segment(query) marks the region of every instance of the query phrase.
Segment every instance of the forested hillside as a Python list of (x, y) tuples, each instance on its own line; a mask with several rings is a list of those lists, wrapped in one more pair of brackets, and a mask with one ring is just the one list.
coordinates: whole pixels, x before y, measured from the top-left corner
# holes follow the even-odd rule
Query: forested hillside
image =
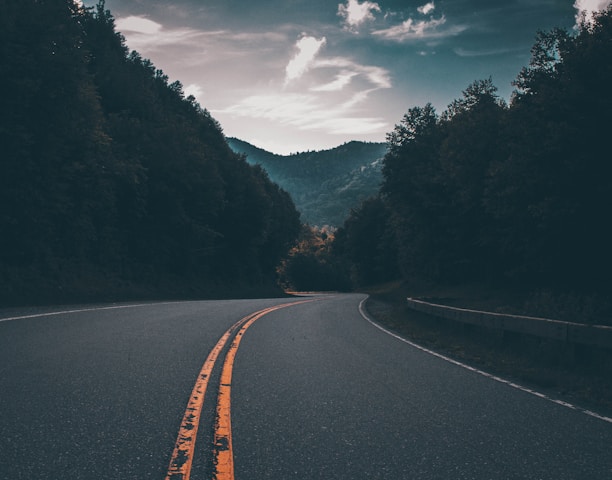
[(519, 73), (515, 83), (516, 91), (508, 105), (498, 97), (491, 79), (473, 82), (441, 115), (430, 105), (411, 108), (388, 137), (389, 152), (385, 155), (383, 170), (384, 181), (378, 197), (356, 210), (338, 232), (326, 262), (342, 266), (361, 285), (399, 277), (407, 281), (422, 280), (438, 283), (483, 282), (513, 288), (544, 288), (562, 292), (595, 293), (609, 296), (612, 266), (612, 237), (610, 206), (612, 202), (612, 157), (609, 138), (612, 126), (612, 12), (610, 8), (574, 32), (558, 30), (538, 33), (530, 64)]
[(368, 143), (353, 141), (329, 150), (305, 152), (286, 156), (276, 155), (234, 138), (229, 138), (228, 142), (234, 151), (245, 154), (249, 163), (262, 166), (273, 181), (277, 183), (291, 195), (305, 222), (321, 227), (326, 226), (340, 226), (348, 216), (352, 208), (357, 208), (364, 200), (377, 192), (382, 180), (382, 159), (386, 151), (386, 145), (382, 143)]
[(288, 194), (272, 183), (261, 168), (250, 166), (229, 148), (218, 123), (191, 97), (185, 99), (180, 82), (169, 83), (167, 76), (136, 52), (129, 53), (122, 36), (114, 30), (114, 19), (101, 2), (95, 10), (86, 10), (71, 0), (8, 0), (3, 3), (0, 19), (0, 204), (0, 302), (5, 303), (65, 301), (93, 298), (124, 298), (136, 296), (199, 296), (227, 294), (230, 286), (235, 289), (271, 288), (275, 281), (275, 267), (300, 232), (299, 216)]

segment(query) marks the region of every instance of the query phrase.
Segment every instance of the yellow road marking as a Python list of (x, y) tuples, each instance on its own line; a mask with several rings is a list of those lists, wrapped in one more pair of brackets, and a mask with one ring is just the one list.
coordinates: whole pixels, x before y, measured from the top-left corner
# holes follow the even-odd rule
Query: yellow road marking
[(215, 480), (234, 480), (233, 448), (231, 426), (231, 386), (233, 367), (238, 348), (246, 330), (257, 320), (267, 314), (273, 311), (295, 305), (310, 302), (314, 300), (305, 300), (276, 306), (263, 310), (255, 314), (244, 324), (236, 335), (226, 355), (221, 376), (217, 405), (217, 416), (215, 425), (214, 442), (214, 446)]
[(220, 353), (233, 332), (241, 324), (250, 317), (245, 317), (230, 327), (219, 340), (206, 359), (196, 381), (187, 405), (185, 413), (182, 420), (174, 450), (171, 459), (167, 475), (165, 480), (189, 480), (201, 412), (209, 379), (215, 363)]
[(220, 480), (233, 480), (233, 453), (231, 441), (230, 404), (230, 395), (232, 371), (236, 352), (243, 334), (250, 325), (263, 316), (275, 310), (303, 303), (310, 302), (314, 300), (303, 300), (305, 301), (292, 302), (267, 308), (246, 316), (231, 326), (220, 338), (207, 357), (198, 376), (187, 405), (181, 424), (165, 480), (189, 480), (193, 461), (196, 440), (204, 398), (212, 370), (220, 354), (233, 333), (240, 328), (227, 353), (222, 372), (217, 407), (217, 419), (215, 427), (215, 464), (217, 469), (216, 478)]

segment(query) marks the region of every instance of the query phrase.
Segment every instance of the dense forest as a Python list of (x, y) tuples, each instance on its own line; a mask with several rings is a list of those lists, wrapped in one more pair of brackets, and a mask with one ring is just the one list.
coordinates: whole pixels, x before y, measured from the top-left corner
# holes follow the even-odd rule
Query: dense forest
[[(267, 158), (265, 167), (231, 150), (219, 124), (191, 97), (148, 60), (128, 50), (103, 2), (88, 10), (72, 0), (6, 0), (0, 19), (0, 146), (0, 303), (5, 304), (145, 297), (201, 297), (266, 292), (274, 288), (278, 271), (285, 286), (300, 289), (347, 289), (389, 281), (448, 283), (482, 282), (508, 288), (550, 288), (555, 290), (610, 294), (612, 264), (612, 233), (609, 210), (612, 201), (612, 158), (607, 136), (612, 130), (612, 6), (573, 32), (558, 29), (537, 34), (530, 63), (517, 75), (514, 94), (507, 105), (490, 79), (475, 81), (440, 114), (430, 104), (411, 108), (387, 137), (387, 145), (348, 143), (334, 150)], [(303, 226), (290, 194), (272, 180), (286, 182), (311, 225), (344, 224), (338, 230)]]
[(219, 125), (192, 97), (185, 98), (180, 82), (169, 83), (168, 76), (136, 52), (129, 52), (103, 2), (88, 10), (72, 0), (6, 0), (0, 18), (0, 143), (2, 150), (0, 165), (0, 298), (1, 304), (124, 298), (138, 296), (206, 296), (227, 294), (261, 293), (275, 286), (276, 266), (300, 233), (300, 217), (289, 195), (272, 182), (260, 167), (252, 166), (230, 149)]
[(508, 105), (498, 95), (491, 79), (475, 81), (439, 115), (430, 104), (411, 108), (388, 135), (388, 147), (383, 166), (383, 183), (378, 195), (355, 208), (333, 239), (325, 238), (326, 247), (295, 252), (293, 262), (309, 260), (319, 266), (322, 280), (330, 269), (345, 272), (338, 286), (345, 287), (349, 277), (354, 285), (365, 285), (395, 279), (447, 284), (473, 282), (493, 284), (508, 288), (547, 288), (559, 291), (610, 293), (612, 264), (612, 234), (610, 210), (612, 203), (612, 158), (609, 135), (612, 130), (612, 7), (572, 32), (559, 29), (537, 33), (530, 64), (522, 69), (515, 81), (515, 91)]
[(302, 152), (289, 155), (277, 155), (258, 148), (238, 139), (228, 138), (229, 145), (236, 152), (245, 154), (249, 163), (259, 165), (267, 172), (271, 179), (289, 193), (301, 215), (302, 221), (316, 227), (340, 227), (350, 213), (351, 209), (378, 191), (382, 178), (382, 160), (387, 148), (385, 143), (359, 142), (353, 141), (328, 150)]

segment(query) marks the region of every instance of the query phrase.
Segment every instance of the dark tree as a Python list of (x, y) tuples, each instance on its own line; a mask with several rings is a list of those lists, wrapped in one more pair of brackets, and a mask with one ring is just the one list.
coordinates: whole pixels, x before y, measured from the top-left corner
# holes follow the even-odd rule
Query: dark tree
[(361, 206), (353, 210), (341, 229), (335, 235), (332, 252), (335, 256), (348, 260), (352, 266), (351, 276), (354, 285), (363, 286), (386, 282), (397, 279), (399, 275), (397, 263), (397, 250), (391, 220), (391, 211), (381, 197), (373, 197), (363, 202)]
[(448, 202), (446, 197), (447, 193), (442, 180), (442, 169), (439, 160), (439, 152), (442, 135), (438, 117), (433, 107), (429, 103), (424, 107), (415, 107), (409, 110), (402, 120), (388, 136), (388, 151), (384, 160), (382, 194), (392, 210), (392, 220), (397, 239), (399, 268), (405, 276), (416, 275), (437, 276), (441, 265), (440, 255), (443, 251), (439, 244), (443, 226), (444, 207)]
[(523, 69), (516, 82), (518, 88), (509, 111), (510, 136), (508, 156), (496, 163), (485, 200), (490, 210), (506, 226), (502, 250), (516, 266), (516, 275), (569, 286), (583, 286), (587, 288), (609, 284), (609, 272), (612, 267), (612, 255), (609, 248), (612, 238), (608, 225), (608, 207), (612, 200), (612, 168), (607, 137), (612, 126), (608, 112), (612, 106), (612, 94), (609, 87), (612, 81), (612, 9), (595, 16), (593, 24), (583, 24), (575, 37), (561, 30), (538, 34), (530, 66)]
[(497, 90), (490, 79), (475, 82), (464, 91), (461, 99), (454, 101), (443, 115), (441, 125), (443, 137), (439, 153), (443, 182), (447, 192), (447, 204), (444, 209), (444, 232), (446, 254), (443, 269), (445, 278), (467, 280), (495, 276), (496, 234), (496, 224), (485, 208), (483, 202), (484, 192), (492, 164), (507, 154), (505, 126), (506, 105), (496, 94)]
[(94, 9), (85, 9), (70, 0), (8, 0), (0, 18), (0, 94), (3, 108), (0, 117), (0, 140), (4, 150), (0, 164), (0, 292), (0, 299), (13, 302), (56, 301), (139, 295), (185, 296), (218, 294), (235, 286), (273, 288), (276, 265), (299, 234), (299, 216), (290, 198), (262, 173), (230, 150), (219, 124), (191, 98), (185, 98), (180, 82), (169, 83), (167, 76), (136, 52), (128, 53), (122, 36), (115, 31), (114, 19), (101, 1)]

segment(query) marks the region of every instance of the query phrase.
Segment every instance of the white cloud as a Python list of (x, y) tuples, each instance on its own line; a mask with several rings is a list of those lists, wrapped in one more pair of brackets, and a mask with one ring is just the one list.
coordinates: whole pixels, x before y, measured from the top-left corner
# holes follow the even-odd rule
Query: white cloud
[(317, 87), (313, 87), (309, 90), (317, 92), (323, 92), (340, 91), (350, 84), (353, 77), (359, 74), (353, 71), (343, 71), (337, 75), (333, 81), (323, 85)]
[(190, 84), (185, 87), (184, 86), (184, 91), (185, 97), (190, 97), (188, 96), (193, 95), (198, 101), (200, 96), (203, 92), (202, 88), (199, 85), (195, 84)]
[(381, 67), (365, 65), (359, 64), (345, 57), (335, 57), (331, 58), (317, 60), (313, 67), (318, 68), (340, 68), (347, 71), (351, 71), (366, 78), (370, 82), (379, 89), (384, 88), (391, 88), (392, 84), (390, 78), (389, 71)]
[(387, 131), (388, 124), (384, 119), (372, 117), (356, 117), (350, 116), (348, 117), (330, 117), (322, 118), (310, 126), (304, 129), (315, 129), (339, 135), (361, 135)]
[(162, 25), (144, 17), (130, 16), (125, 18), (121, 18), (116, 21), (117, 30), (121, 32), (129, 32), (145, 34), (158, 34), (162, 29)]
[(381, 30), (376, 30), (372, 33), (388, 40), (394, 40), (398, 42), (402, 42), (406, 40), (429, 38), (436, 38), (444, 36), (449, 33), (442, 33), (436, 30), (438, 27), (446, 23), (446, 18), (443, 14), (440, 18), (433, 18), (427, 21), (421, 20), (417, 22), (410, 18), (398, 25)]
[(155, 51), (168, 46), (179, 45), (186, 45), (196, 44), (200, 38), (206, 34), (200, 31), (188, 28), (166, 29), (160, 24), (145, 17), (135, 16), (130, 16), (125, 18), (120, 18), (116, 20), (117, 31), (121, 32), (125, 37), (129, 47), (142, 53)]
[(345, 28), (351, 31), (357, 32), (357, 28), (362, 24), (370, 20), (375, 20), (374, 12), (381, 12), (381, 9), (378, 3), (367, 1), (367, 0), (360, 4), (358, 0), (347, 0), (346, 4), (338, 4), (338, 15), (344, 18)]
[(574, 8), (577, 10), (576, 15), (576, 27), (578, 27), (583, 13), (583, 11), (586, 16), (586, 21), (591, 22), (593, 18), (593, 13), (604, 10), (609, 6), (612, 2), (611, 0), (575, 0), (574, 4)]
[[(225, 114), (230, 116), (272, 121), (282, 126), (290, 126), (305, 131), (318, 131), (329, 134), (366, 134), (379, 132), (384, 133), (389, 125), (384, 119), (357, 115), (353, 108), (356, 102), (347, 102), (334, 105), (330, 105), (327, 97), (321, 97), (314, 93), (303, 94), (291, 93), (273, 93), (275, 94), (253, 95), (244, 99), (239, 103), (222, 110), (213, 110), (212, 114)], [(365, 98), (363, 92), (356, 94), (361, 102)]]
[(214, 115), (226, 118), (234, 123), (247, 122), (257, 125), (268, 125), (272, 128), (286, 132), (292, 129), (305, 135), (378, 135), (382, 137), (389, 127), (387, 120), (371, 113), (370, 97), (377, 90), (392, 88), (390, 72), (382, 67), (361, 64), (347, 57), (326, 57), (321, 51), (327, 39), (303, 35), (295, 43), (296, 52), (285, 67), (283, 88), (279, 91), (270, 83), (265, 93), (253, 91), (235, 103), (210, 110)]
[[(145, 55), (172, 47), (179, 46), (183, 48), (197, 49), (199, 57), (203, 51), (209, 50), (210, 52), (222, 50), (225, 57), (241, 52), (242, 55), (246, 51), (243, 47), (239, 49), (233, 48), (232, 44), (241, 45), (262, 45), (279, 44), (286, 41), (286, 37), (283, 33), (275, 32), (234, 32), (226, 30), (214, 30), (206, 31), (189, 28), (168, 28), (159, 23), (142, 16), (130, 16), (116, 20), (117, 31), (121, 32), (125, 37), (130, 49), (136, 50)], [(193, 56), (185, 55), (183, 63), (193, 60)]]
[(315, 96), (295, 93), (281, 93), (279, 94), (267, 94), (253, 95), (244, 99), (239, 103), (219, 111), (221, 113), (228, 113), (237, 116), (265, 119), (276, 121), (280, 121), (281, 123), (298, 124), (304, 121), (307, 117), (318, 111), (318, 106), (314, 104)]
[(309, 68), (322, 47), (326, 42), (326, 38), (317, 39), (310, 36), (303, 36), (297, 41), (296, 46), (299, 50), (286, 66), (285, 84), (287, 84), (293, 80), (301, 77)]
[(379, 89), (377, 88), (359, 91), (353, 94), (351, 98), (342, 104), (342, 108), (348, 110), (353, 108), (359, 104), (367, 100), (370, 94)]
[(426, 15), (432, 12), (435, 8), (434, 2), (433, 1), (417, 8), (418, 12), (422, 14)]

